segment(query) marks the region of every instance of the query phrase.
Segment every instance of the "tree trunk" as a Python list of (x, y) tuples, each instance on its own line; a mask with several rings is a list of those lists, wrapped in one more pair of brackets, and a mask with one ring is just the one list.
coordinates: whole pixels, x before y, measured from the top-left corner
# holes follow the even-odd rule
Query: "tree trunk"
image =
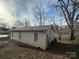
[(73, 27), (71, 30), (71, 36), (70, 40), (75, 40), (74, 29)]
[(61, 36), (59, 34), (59, 40), (61, 40)]

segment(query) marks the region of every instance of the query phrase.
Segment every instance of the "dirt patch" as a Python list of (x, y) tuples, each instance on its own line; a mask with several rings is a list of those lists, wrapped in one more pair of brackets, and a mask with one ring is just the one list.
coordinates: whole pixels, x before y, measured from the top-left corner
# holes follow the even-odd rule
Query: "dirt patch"
[[(6, 47), (0, 50), (0, 59), (72, 59), (68, 57), (63, 53), (65, 52), (62, 48), (66, 49), (62, 46), (63, 45), (59, 43), (55, 44), (51, 44), (51, 45), (48, 49), (44, 51), (45, 50), (37, 49), (38, 48), (34, 49), (36, 48), (32, 49), (34, 48), (21, 47), (17, 45), (12, 42), (10, 42), (5, 45), (2, 46), (6, 46)], [(66, 47), (65, 44), (64, 46)]]

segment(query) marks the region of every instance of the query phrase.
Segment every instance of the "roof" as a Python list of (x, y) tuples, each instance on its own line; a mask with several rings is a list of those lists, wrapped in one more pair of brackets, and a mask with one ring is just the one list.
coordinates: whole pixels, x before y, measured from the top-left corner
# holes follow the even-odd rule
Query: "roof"
[(19, 32), (17, 31), (24, 32), (22, 31), (26, 32), (24, 31), (29, 32), (46, 32), (47, 29), (48, 31), (51, 27), (54, 31), (54, 26), (52, 25), (46, 25), (42, 26), (31, 26), (26, 28), (16, 29), (12, 29), (11, 32)]
[(11, 30), (11, 32), (46, 32), (46, 30), (33, 30), (21, 29), (13, 29), (15, 30)]

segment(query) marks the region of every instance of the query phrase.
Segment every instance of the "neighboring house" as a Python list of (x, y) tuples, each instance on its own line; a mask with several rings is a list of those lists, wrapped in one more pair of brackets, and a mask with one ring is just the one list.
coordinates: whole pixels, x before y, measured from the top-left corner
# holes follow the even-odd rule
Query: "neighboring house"
[(8, 28), (0, 27), (0, 34), (4, 34), (9, 33), (8, 31), (10, 30)]
[(25, 29), (15, 29), (11, 30), (11, 37), (10, 35), (11, 39), (15, 40), (19, 42), (25, 43), (36, 47), (40, 47), (42, 49), (46, 49), (51, 43), (53, 41), (58, 37), (57, 32), (55, 30), (53, 25), (47, 25), (43, 26), (35, 26), (29, 27)]
[(0, 27), (0, 40), (5, 40), (9, 38), (10, 34), (9, 29), (8, 28)]

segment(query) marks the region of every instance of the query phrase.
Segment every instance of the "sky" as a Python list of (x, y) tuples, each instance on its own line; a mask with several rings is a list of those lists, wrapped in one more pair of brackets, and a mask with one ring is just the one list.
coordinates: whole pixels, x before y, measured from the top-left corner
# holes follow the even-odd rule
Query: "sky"
[[(13, 25), (17, 19), (18, 20), (19, 20), (23, 18), (27, 18), (27, 21), (28, 19), (31, 23), (31, 25), (34, 25), (34, 18), (32, 13), (32, 9), (35, 5), (39, 4), (39, 0), (0, 0), (0, 23), (5, 23), (9, 26), (13, 26)], [(47, 8), (48, 15), (55, 16), (55, 18), (57, 21), (55, 22), (59, 22), (59, 18), (60, 19), (62, 18), (58, 17), (57, 12), (55, 9)], [(56, 2), (56, 0), (53, 0), (53, 2)], [(48, 24), (49, 24), (48, 20), (47, 23)], [(43, 4), (43, 6), (44, 6), (44, 5)]]

